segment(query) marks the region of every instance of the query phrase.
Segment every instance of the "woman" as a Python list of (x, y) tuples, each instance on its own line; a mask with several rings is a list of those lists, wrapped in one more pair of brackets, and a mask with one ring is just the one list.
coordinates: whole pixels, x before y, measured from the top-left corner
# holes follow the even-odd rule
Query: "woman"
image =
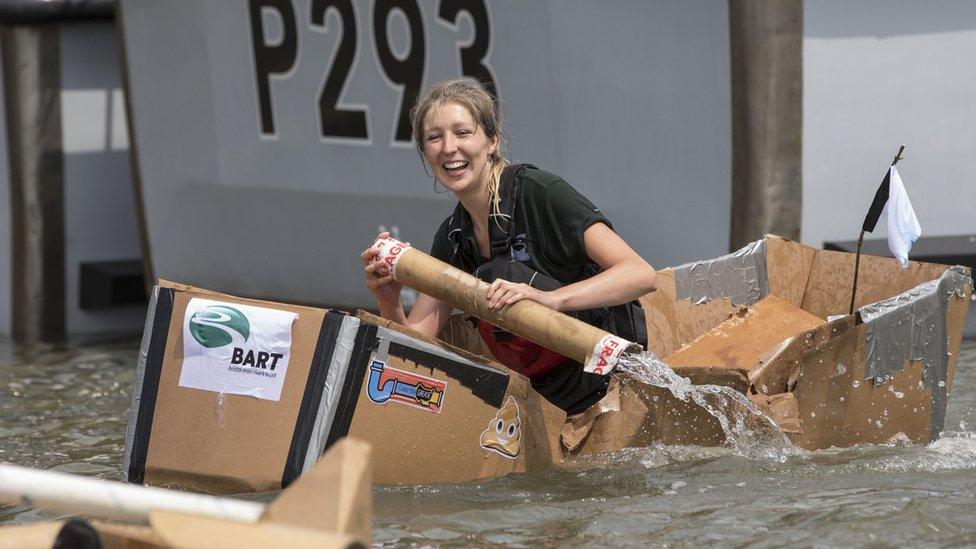
[[(607, 312), (656, 289), (656, 271), (621, 239), (597, 208), (559, 177), (529, 165), (509, 166), (501, 151), (502, 138), (499, 112), (490, 94), (471, 80), (450, 80), (437, 83), (419, 99), (410, 115), (420, 155), (436, 180), (456, 196), (459, 203), (452, 216), (443, 222), (435, 235), (431, 255), (491, 282), (486, 294), (489, 308), (499, 309), (527, 299), (567, 313), (575, 313), (594, 324), (606, 324)], [(609, 377), (585, 373), (580, 364), (479, 320), (479, 331), (498, 361), (529, 377), (537, 391), (570, 414), (581, 412), (604, 396)], [(372, 247), (362, 252), (367, 285), (376, 298), (381, 316), (435, 337), (453, 312), (453, 306), (426, 295), (420, 295), (407, 317), (400, 302), (401, 287), (378, 259), (378, 249)], [(638, 330), (644, 330), (641, 314)]]

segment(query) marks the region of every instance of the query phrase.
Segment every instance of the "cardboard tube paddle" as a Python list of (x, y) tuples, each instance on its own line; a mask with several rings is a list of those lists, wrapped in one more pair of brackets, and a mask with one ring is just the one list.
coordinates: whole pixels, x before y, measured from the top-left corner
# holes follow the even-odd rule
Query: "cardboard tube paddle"
[(609, 374), (623, 352), (637, 353), (643, 350), (640, 345), (621, 338), (562, 313), (530, 300), (523, 300), (499, 310), (488, 310), (486, 296), (488, 284), (471, 275), (392, 238), (378, 239), (374, 244), (380, 251), (380, 259), (386, 263), (391, 273), (398, 282), (450, 304), (463, 311), (582, 363), (586, 372), (601, 374)]

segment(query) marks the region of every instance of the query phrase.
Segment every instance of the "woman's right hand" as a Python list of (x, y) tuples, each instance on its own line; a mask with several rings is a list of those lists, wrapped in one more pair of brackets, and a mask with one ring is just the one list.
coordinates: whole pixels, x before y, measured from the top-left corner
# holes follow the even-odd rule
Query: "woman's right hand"
[[(380, 250), (374, 246), (363, 251), (361, 256), (364, 266), (364, 272), (367, 286), (376, 298), (379, 304), (399, 305), (400, 295), (403, 285), (395, 280), (387, 265), (379, 259)], [(374, 241), (389, 237), (390, 233), (385, 231), (378, 234)]]

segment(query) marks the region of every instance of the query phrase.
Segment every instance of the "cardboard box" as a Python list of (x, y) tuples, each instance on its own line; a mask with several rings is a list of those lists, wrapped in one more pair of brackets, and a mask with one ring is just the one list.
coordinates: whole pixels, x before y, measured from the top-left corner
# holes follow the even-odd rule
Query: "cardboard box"
[[(440, 336), (469, 350), (426, 337), (364, 312), (354, 316), (320, 309), (237, 298), (162, 281), (154, 293), (147, 322), (126, 443), (125, 470), (131, 481), (184, 487), (216, 493), (272, 490), (289, 484), (341, 436), (352, 435), (373, 444), (374, 476), (378, 483), (456, 482), (548, 467), (568, 456), (654, 443), (716, 445), (726, 441), (717, 420), (695, 404), (676, 400), (668, 391), (616, 374), (605, 399), (571, 419), (532, 390), (527, 379), (477, 354), (486, 352), (470, 322), (455, 316)], [(795, 444), (807, 449), (887, 441), (898, 435), (925, 444), (940, 434), (973, 282), (967, 269), (913, 262), (903, 270), (891, 259), (862, 256), (855, 315), (847, 315), (854, 262), (853, 254), (817, 250), (770, 235), (731, 255), (659, 271), (659, 290), (643, 298), (651, 351), (671, 361), (676, 372), (697, 384), (722, 384), (745, 395), (779, 425)], [(289, 353), (256, 350), (249, 366), (244, 348), (236, 355), (241, 368), (272, 364), (275, 353), (288, 368), (278, 392), (263, 392), (264, 397), (223, 394), (206, 380), (189, 383), (184, 371), (200, 365), (183, 355), (194, 316), (204, 310), (194, 298), (293, 314)]]
[[(152, 297), (141, 352), (126, 440), (124, 470), (130, 482), (185, 488), (211, 493), (233, 493), (274, 490), (288, 485), (340, 438), (349, 435), (372, 443), (374, 480), (379, 483), (456, 482), (549, 466), (561, 459), (558, 437), (565, 415), (534, 392), (524, 377), (434, 340), (423, 338), (369, 314), (351, 316), (335, 311), (234, 297), (161, 280)], [(288, 352), (272, 351), (255, 315), (291, 314)], [(202, 367), (193, 354), (200, 340), (215, 347), (202, 350), (213, 355)], [(241, 311), (251, 324), (234, 335), (234, 314), (225, 308)], [(277, 396), (256, 386), (270, 379), (281, 386)], [(187, 374), (200, 365), (210, 377), (201, 380)], [(224, 328), (206, 329), (225, 320)], [(227, 332), (229, 343), (219, 345)]]
[[(732, 370), (747, 376), (746, 384), (720, 383), (740, 387), (798, 446), (809, 450), (862, 443), (881, 443), (901, 434), (914, 442), (927, 443), (938, 437), (943, 427), (945, 409), (972, 289), (969, 269), (913, 262), (904, 270), (892, 259), (862, 256), (854, 316), (849, 314), (855, 255), (815, 249), (768, 234), (765, 238), (730, 256), (659, 271), (659, 291), (642, 298), (647, 318), (650, 350), (667, 358), (678, 373), (691, 365), (699, 368), (692, 382), (703, 383), (702, 370)], [(654, 388), (632, 385), (632, 398), (657, 404), (656, 419), (644, 418), (640, 428), (634, 428), (638, 413), (626, 426), (616, 425), (599, 435), (603, 443), (591, 448), (581, 444), (578, 452), (601, 451), (634, 444), (633, 432), (646, 433), (681, 409), (680, 425), (695, 425), (695, 444), (707, 440), (724, 442), (716, 420)], [(689, 277), (700, 286), (692, 297), (712, 293), (698, 304), (689, 299)], [(751, 295), (755, 302), (734, 302), (735, 296)], [(662, 433), (659, 439), (668, 442), (675, 435)], [(828, 315), (840, 317), (827, 323)]]
[[(862, 256), (854, 314), (849, 314), (855, 254), (815, 249), (771, 235), (727, 256), (658, 271), (658, 291), (643, 297), (650, 351), (666, 359), (677, 373), (696, 384), (722, 384), (740, 391), (776, 422), (795, 444), (807, 449), (885, 442), (900, 434), (917, 443), (928, 443), (940, 434), (973, 283), (968, 269), (913, 261), (903, 270), (894, 259)], [(586, 412), (568, 419), (562, 435), (563, 446), (571, 455), (611, 451), (653, 443), (710, 445), (726, 441), (717, 420), (697, 406), (676, 399), (667, 391), (615, 374), (616, 380), (606, 398)], [(465, 345), (474, 340), (461, 321), (453, 321), (441, 336)]]

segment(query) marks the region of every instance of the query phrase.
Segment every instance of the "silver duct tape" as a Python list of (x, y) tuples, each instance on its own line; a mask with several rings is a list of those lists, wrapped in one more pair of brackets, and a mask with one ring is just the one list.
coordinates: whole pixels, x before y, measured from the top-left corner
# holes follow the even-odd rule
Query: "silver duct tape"
[(309, 443), (303, 466), (303, 472), (308, 471), (317, 461), (324, 451), (324, 447), (335, 415), (337, 405), (345, 380), (356, 337), (360, 324), (360, 320), (352, 316), (347, 316), (343, 319), (327, 373), (325, 383)]
[(409, 346), (433, 355), (448, 359), (466, 365), (474, 367), (484, 367), (464, 357), (447, 350), (439, 346), (420, 340), (411, 337), (401, 333), (383, 328), (379, 328), (377, 332), (377, 337), (381, 342), (379, 347), (377, 353), (381, 350), (385, 349), (385, 355), (388, 355), (389, 343), (394, 342), (402, 345)]
[(678, 298), (690, 301), (697, 305), (716, 299), (729, 299), (735, 306), (747, 306), (755, 303), (767, 295), (769, 291), (766, 257), (765, 238), (751, 243), (735, 252), (715, 259), (690, 263), (674, 268), (676, 292)]
[(884, 383), (908, 361), (922, 360), (923, 364), (924, 383), (932, 390), (932, 440), (943, 430), (947, 398), (948, 354), (947, 311), (949, 298), (954, 295), (960, 297), (965, 296), (965, 285), (973, 285), (972, 279), (962, 267), (951, 267), (938, 279), (923, 283), (897, 296), (861, 307), (858, 312), (867, 329), (866, 337), (867, 353), (864, 379), (873, 380), (876, 386)]
[(159, 291), (158, 285), (154, 285), (148, 306), (146, 319), (137, 362), (137, 370), (132, 390), (132, 397), (127, 426), (125, 430), (123, 463), (122, 470), (127, 479), (131, 460), (131, 453), (134, 442), (136, 427), (140, 409), (141, 397), (145, 375), (149, 349), (153, 328), (156, 307)]

